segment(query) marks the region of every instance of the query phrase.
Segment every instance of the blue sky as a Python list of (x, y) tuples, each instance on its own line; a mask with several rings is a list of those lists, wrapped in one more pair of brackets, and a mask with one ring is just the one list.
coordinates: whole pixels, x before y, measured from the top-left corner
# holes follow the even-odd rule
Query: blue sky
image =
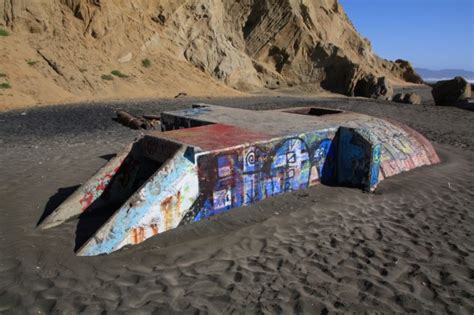
[(461, 69), (474, 71), (474, 0), (339, 0), (358, 31), (370, 40), (376, 54), (383, 58), (394, 60), (399, 58), (409, 60), (415, 66), (436, 70), (445, 69)]

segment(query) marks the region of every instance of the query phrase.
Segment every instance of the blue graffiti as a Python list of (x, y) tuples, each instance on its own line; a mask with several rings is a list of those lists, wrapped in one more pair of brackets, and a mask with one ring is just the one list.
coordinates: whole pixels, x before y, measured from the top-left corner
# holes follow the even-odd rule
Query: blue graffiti
[(270, 196), (290, 191), (307, 188), (309, 185), (311, 166), (308, 147), (304, 141), (298, 138), (292, 138), (285, 141), (275, 150), (274, 154), (271, 154), (273, 157), (269, 173), (265, 174), (266, 178), (270, 177), (272, 185), (272, 190), (266, 193)]
[(331, 150), (332, 140), (333, 139), (323, 139), (315, 151), (314, 156), (314, 161), (315, 165), (317, 165), (319, 173), (319, 177), (322, 178), (326, 174), (323, 174), (325, 167), (325, 162), (330, 152), (334, 152)]
[(372, 164), (370, 174), (370, 188), (372, 189), (378, 184), (379, 180), (380, 165), (381, 155), (381, 144), (378, 144), (373, 147), (372, 156)]

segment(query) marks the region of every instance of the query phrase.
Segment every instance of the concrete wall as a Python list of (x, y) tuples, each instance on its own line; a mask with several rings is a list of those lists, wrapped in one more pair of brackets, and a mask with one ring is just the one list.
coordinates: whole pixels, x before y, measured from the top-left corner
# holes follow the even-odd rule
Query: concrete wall
[(202, 219), (233, 208), (243, 206), (279, 194), (306, 188), (319, 183), (324, 171), (328, 171), (327, 165), (335, 163), (335, 157), (330, 155), (336, 130), (330, 129), (305, 134), (295, 137), (287, 137), (257, 144), (244, 145), (201, 155), (197, 158), (200, 190), (199, 203), (194, 221), (198, 221)]

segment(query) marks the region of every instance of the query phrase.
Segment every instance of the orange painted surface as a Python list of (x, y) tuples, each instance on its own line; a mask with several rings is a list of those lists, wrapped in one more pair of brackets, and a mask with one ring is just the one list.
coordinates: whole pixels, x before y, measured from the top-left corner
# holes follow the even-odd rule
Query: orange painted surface
[(164, 214), (165, 228), (167, 229), (171, 228), (171, 226), (173, 219), (173, 215), (172, 202), (173, 196), (170, 196), (162, 201), (161, 204), (161, 208), (163, 216)]
[(150, 226), (152, 230), (152, 234), (155, 235), (156, 235), (160, 232), (159, 231), (157, 224), (153, 224)]
[(133, 239), (132, 241), (135, 245), (140, 243), (144, 241), (145, 237), (145, 231), (143, 227), (140, 227), (133, 229)]

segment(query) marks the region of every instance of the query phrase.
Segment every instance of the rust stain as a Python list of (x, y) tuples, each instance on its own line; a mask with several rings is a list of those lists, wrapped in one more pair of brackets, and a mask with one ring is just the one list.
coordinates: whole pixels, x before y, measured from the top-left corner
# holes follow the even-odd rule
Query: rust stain
[(165, 229), (168, 230), (170, 226), (171, 226), (173, 213), (172, 212), (172, 202), (173, 196), (170, 196), (163, 200), (161, 204), (161, 209), (164, 216)]
[(178, 191), (177, 196), (176, 207), (177, 213), (180, 213), (181, 211), (181, 191)]
[(154, 224), (150, 225), (150, 226), (152, 230), (152, 234), (154, 235), (157, 235), (159, 231), (158, 229), (158, 225), (157, 224)]
[(133, 244), (137, 244), (138, 242), (138, 236), (137, 229), (134, 228), (132, 231), (133, 236), (132, 237), (133, 239), (132, 240)]
[(143, 227), (140, 227), (139, 229), (140, 233), (139, 234), (140, 238), (139, 241), (140, 243), (144, 241), (145, 237), (145, 231)]
[(134, 228), (132, 233), (133, 235), (133, 239), (132, 241), (134, 245), (138, 244), (144, 241), (145, 237), (145, 231), (143, 227), (137, 227), (139, 228)]

